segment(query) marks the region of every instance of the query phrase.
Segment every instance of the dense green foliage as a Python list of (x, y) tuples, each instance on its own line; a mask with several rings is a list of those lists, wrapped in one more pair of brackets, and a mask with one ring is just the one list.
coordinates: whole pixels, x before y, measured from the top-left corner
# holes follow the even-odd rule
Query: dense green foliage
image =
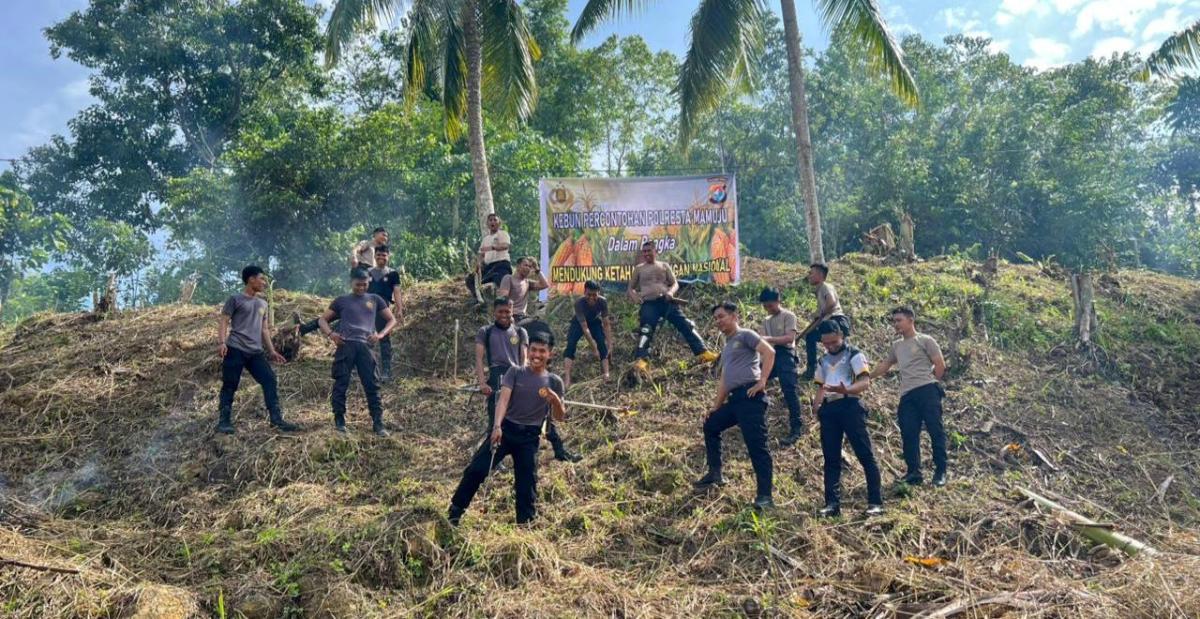
[[(198, 299), (216, 299), (229, 288), (241, 264), (262, 263), (288, 288), (328, 293), (340, 287), (349, 244), (378, 224), (393, 230), (394, 260), (418, 279), (461, 274), (476, 236), (470, 158), (465, 141), (447, 141), (442, 105), (406, 95), (404, 52), (408, 19), (389, 32), (361, 35), (332, 70), (324, 66), (320, 15), (300, 0), (166, 0), (149, 4), (124, 0), (97, 0), (46, 31), (53, 50), (93, 69), (92, 90), (98, 101), (71, 121), (70, 132), (28, 152), (6, 184), (36, 222), (58, 215), (62, 225), (46, 226), (4, 255), (34, 258), (10, 267), (0, 297), (14, 311), (70, 306), (78, 272), (94, 287), (109, 270), (138, 286), (122, 286), (128, 303), (171, 301), (184, 277), (199, 275)], [(828, 255), (859, 249), (861, 232), (908, 212), (915, 221), (917, 253), (1023, 254), (1082, 270), (1133, 264), (1197, 277), (1200, 266), (1200, 86), (1195, 79), (1144, 83), (1133, 80), (1140, 59), (1130, 55), (1083, 62), (1040, 73), (990, 51), (986, 40), (952, 36), (941, 44), (910, 36), (901, 43), (923, 99), (917, 110), (904, 105), (869, 68), (851, 35), (837, 32), (829, 49), (808, 57), (810, 112)], [(565, 0), (527, 0), (520, 3), (537, 46), (538, 104), (524, 124), (503, 113), (485, 114), (495, 205), (512, 232), (518, 254), (537, 253), (537, 180), (545, 176), (702, 174), (718, 170), (737, 173), (742, 247), (751, 255), (797, 261), (807, 255), (790, 118), (783, 30), (768, 14), (754, 93), (725, 99), (695, 127), (688, 152), (679, 150), (679, 103), (674, 94), (681, 59), (651, 50), (639, 37), (611, 38), (588, 50), (571, 46)], [(48, 263), (70, 271), (35, 276)], [(32, 278), (27, 284), (7, 285), (22, 275)]]

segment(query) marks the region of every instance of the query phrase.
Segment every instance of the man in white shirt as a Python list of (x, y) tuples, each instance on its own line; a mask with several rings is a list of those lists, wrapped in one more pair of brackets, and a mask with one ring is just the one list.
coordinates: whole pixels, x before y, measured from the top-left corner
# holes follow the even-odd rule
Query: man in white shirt
[(468, 276), (466, 282), (468, 289), (476, 300), (481, 300), (477, 291), (477, 285), (491, 283), (498, 287), (505, 276), (513, 273), (510, 255), (511, 239), (508, 233), (501, 229), (501, 221), (497, 214), (489, 214), (487, 220), (489, 233), (483, 237), (480, 246), (478, 256), (479, 269), (478, 274), (479, 282), (476, 282), (476, 273)]

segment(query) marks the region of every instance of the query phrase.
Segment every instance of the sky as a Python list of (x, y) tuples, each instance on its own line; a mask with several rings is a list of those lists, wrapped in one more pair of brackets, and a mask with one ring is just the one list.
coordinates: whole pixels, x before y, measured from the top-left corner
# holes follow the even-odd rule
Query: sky
[[(992, 38), (994, 49), (1008, 53), (1015, 61), (1043, 70), (1085, 58), (1129, 51), (1147, 54), (1171, 34), (1200, 18), (1200, 0), (879, 0), (889, 24), (897, 37), (914, 32), (938, 42), (948, 34), (962, 33)], [(66, 58), (52, 59), (42, 29), (87, 6), (87, 0), (0, 0), (0, 23), (5, 25), (0, 49), (0, 160), (19, 157), (55, 134), (67, 133), (67, 121), (92, 100), (88, 92), (88, 71)], [(633, 17), (624, 18), (599, 30), (583, 42), (584, 46), (594, 45), (610, 34), (641, 34), (653, 48), (669, 50), (681, 55), (686, 48), (689, 18), (697, 2), (678, 0), (660, 0)], [(828, 40), (810, 1), (795, 0), (806, 46), (822, 49)], [(573, 21), (587, 0), (569, 0), (569, 16)], [(778, 12), (778, 1), (766, 0)], [(8, 168), (6, 161), (0, 161), (0, 170)]]

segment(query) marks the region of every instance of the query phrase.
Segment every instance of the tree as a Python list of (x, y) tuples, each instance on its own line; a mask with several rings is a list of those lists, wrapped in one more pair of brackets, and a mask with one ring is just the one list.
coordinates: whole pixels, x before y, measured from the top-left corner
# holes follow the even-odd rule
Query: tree
[(1137, 146), (1145, 140), (1137, 115), (1140, 99), (1128, 79), (1134, 65), (1131, 55), (1101, 62), (1091, 58), (1045, 75), (1047, 98), (1055, 112), (1044, 126), (1046, 155), (1043, 160), (1042, 197), (1030, 226), (1029, 236), (1037, 255), (1052, 255), (1069, 270), (1074, 307), (1075, 333), (1081, 346), (1092, 347), (1099, 324), (1094, 305), (1094, 277), (1097, 272), (1114, 269), (1130, 251), (1142, 214), (1139, 208), (1139, 178), (1148, 175)]
[[(690, 138), (698, 118), (718, 107), (729, 92), (753, 90), (752, 68), (762, 48), (763, 0), (702, 0), (691, 22), (692, 36), (676, 89), (681, 105), (680, 136), (685, 145)], [(918, 101), (918, 89), (904, 61), (903, 53), (891, 35), (875, 0), (815, 0), (826, 27), (834, 31), (845, 30), (862, 42), (875, 67), (887, 73), (896, 94), (912, 105)], [(788, 72), (792, 109), (792, 126), (796, 136), (797, 163), (804, 201), (811, 262), (825, 262), (804, 80), (804, 70), (794, 0), (780, 0), (788, 59)], [(577, 41), (603, 21), (630, 10), (642, 3), (628, 0), (588, 0), (572, 32), (573, 39)]]
[(1137, 78), (1144, 81), (1152, 75), (1167, 78), (1178, 77), (1190, 70), (1200, 69), (1200, 19), (1189, 27), (1167, 38), (1159, 48), (1149, 56), (1136, 73)]
[[(45, 30), (54, 57), (66, 56), (92, 70), (89, 90), (98, 101), (77, 114), (69, 123), (70, 136), (55, 136), (46, 144), (33, 149), (16, 165), (21, 184), (40, 212), (66, 215), (74, 224), (69, 243), (70, 252), (81, 259), (80, 248), (98, 248), (98, 239), (119, 223), (144, 236), (157, 228), (155, 209), (165, 200), (168, 181), (199, 167), (213, 167), (252, 110), (322, 93), (324, 79), (314, 59), (320, 41), (316, 12), (300, 0), (93, 0), (84, 8)], [(105, 249), (92, 256), (104, 262), (113, 256)], [(94, 270), (105, 270), (104, 264), (93, 264)]]
[[(514, 0), (415, 0), (408, 13), (409, 38), (406, 53), (406, 94), (411, 98), (423, 92), (440, 101), (444, 109), (446, 138), (456, 142), (462, 135), (462, 120), (465, 114), (475, 193), (476, 214), (481, 232), (486, 232), (486, 216), (495, 212), (485, 141), (483, 117), (483, 90), (487, 89), (490, 104), (503, 116), (521, 121), (528, 119), (536, 103), (537, 91), (534, 63), (540, 53), (520, 5)], [(338, 0), (332, 11), (326, 37), (326, 59), (331, 64), (338, 62), (343, 48), (356, 36), (356, 30), (364, 25), (373, 26), (380, 18), (388, 16), (393, 6), (401, 4), (401, 0)]]
[(0, 315), (2, 315), (14, 282), (22, 277), (28, 270), (39, 268), (49, 260), (51, 249), (62, 250), (65, 235), (69, 227), (69, 221), (61, 215), (42, 215), (37, 212), (33, 203), (28, 197), (14, 188), (15, 179), (9, 171), (0, 176)]

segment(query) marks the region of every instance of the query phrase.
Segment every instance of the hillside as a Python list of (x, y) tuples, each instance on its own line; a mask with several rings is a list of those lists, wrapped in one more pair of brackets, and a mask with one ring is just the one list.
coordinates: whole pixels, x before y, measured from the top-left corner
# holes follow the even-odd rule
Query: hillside
[[(1102, 283), (1100, 352), (1083, 356), (1070, 345), (1069, 288), (1050, 268), (1002, 263), (994, 276), (965, 260), (944, 258), (898, 267), (856, 254), (834, 264), (831, 276), (855, 322), (854, 343), (878, 360), (890, 339), (886, 311), (901, 301), (917, 307), (920, 328), (941, 340), (952, 365), (946, 402), (952, 477), (949, 487), (886, 496), (888, 514), (865, 522), (853, 511), (833, 522), (812, 517), (821, 502), (821, 457), (814, 430), (794, 449), (774, 449), (786, 430), (786, 413), (778, 397), (770, 410), (778, 508), (761, 519), (749, 511), (753, 476), (736, 431), (727, 440), (729, 486), (700, 495), (689, 484), (704, 471), (700, 418), (714, 388), (704, 369), (687, 367), (685, 348), (669, 328), (657, 340), (653, 382), (631, 390), (597, 380), (597, 364), (582, 354), (569, 398), (631, 407), (637, 414), (604, 415), (580, 410), (561, 428), (570, 446), (586, 455), (578, 465), (555, 462), (544, 447), (539, 470), (541, 518), (529, 529), (514, 526), (510, 472), (493, 479), (457, 531), (445, 523), (444, 508), (485, 422), (482, 402), (454, 388), (470, 381), (470, 335), (487, 320), (452, 282), (420, 284), (408, 292), (408, 319), (398, 335), (398, 381), (383, 391), (390, 439), (370, 436), (361, 393), (352, 390), (348, 436), (333, 433), (328, 405), (330, 344), (311, 336), (298, 359), (278, 369), (284, 411), (306, 431), (290, 436), (270, 431), (262, 414), (260, 392), (247, 376), (235, 404), (238, 434), (214, 436), (219, 375), (213, 307), (171, 306), (126, 312), (98, 322), (85, 315), (41, 315), (19, 325), (0, 349), (0, 614), (9, 617), (569, 617), (860, 617), (1200, 617), (1200, 363), (1200, 283), (1144, 272), (1122, 272)], [(703, 308), (727, 293), (743, 302), (746, 326), (758, 325), (764, 312), (753, 302), (763, 282), (786, 287), (785, 307), (813, 307), (801, 266), (747, 259), (744, 285), (727, 291), (699, 285), (683, 292), (707, 342), (720, 340)], [(1069, 525), (1022, 500), (1016, 487), (1034, 489), (1160, 550), (1131, 559), (1088, 542)], [(901, 470), (895, 378), (878, 382), (868, 393), (872, 437), (888, 489)], [(608, 295), (621, 321), (614, 347), (615, 371), (631, 360), (636, 313), (617, 293)], [(277, 317), (318, 312), (326, 300), (277, 292)], [(865, 503), (861, 469), (853, 462), (844, 480), (849, 508)], [(554, 299), (547, 315), (566, 317), (566, 299)]]

